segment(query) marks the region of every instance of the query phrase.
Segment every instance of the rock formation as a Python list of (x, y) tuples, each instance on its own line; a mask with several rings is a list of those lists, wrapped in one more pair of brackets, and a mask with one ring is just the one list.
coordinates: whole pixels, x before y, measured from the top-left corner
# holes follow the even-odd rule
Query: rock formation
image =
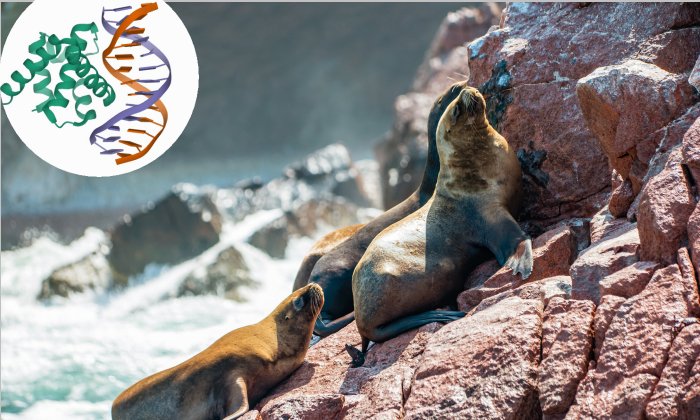
[[(311, 347), (304, 365), (247, 414), (245, 418), (503, 418), (507, 419), (698, 418), (700, 411), (700, 301), (697, 274), (700, 269), (700, 209), (697, 186), (700, 181), (700, 111), (697, 76), (700, 51), (700, 6), (696, 4), (584, 3), (552, 4), (510, 3), (500, 26), (466, 44), (468, 32), (449, 30), (460, 14), (448, 17), (430, 51), (441, 58), (422, 66), (412, 93), (397, 99), (397, 120), (392, 136), (378, 148), (384, 187), (403, 193), (402, 183), (419, 176), (422, 145), (415, 139), (422, 128), (431, 93), (466, 75), (488, 98), (488, 117), (517, 150), (524, 171), (525, 203), (519, 219), (534, 237), (535, 272), (524, 282), (491, 262), (483, 263), (465, 281), (465, 289), (455, 303), (469, 315), (448, 325), (431, 324), (370, 348), (364, 367), (352, 368), (343, 346), (360, 342), (354, 324)], [(389, 196), (386, 205), (401, 197)]]

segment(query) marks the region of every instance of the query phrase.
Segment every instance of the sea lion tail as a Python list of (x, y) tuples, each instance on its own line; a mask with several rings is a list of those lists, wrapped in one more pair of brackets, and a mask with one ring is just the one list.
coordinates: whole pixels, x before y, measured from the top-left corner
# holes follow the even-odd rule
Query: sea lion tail
[(322, 314), (317, 318), (315, 324), (313, 333), (321, 337), (326, 337), (340, 330), (349, 324), (355, 319), (354, 312), (352, 312), (339, 318), (333, 320), (329, 320)]

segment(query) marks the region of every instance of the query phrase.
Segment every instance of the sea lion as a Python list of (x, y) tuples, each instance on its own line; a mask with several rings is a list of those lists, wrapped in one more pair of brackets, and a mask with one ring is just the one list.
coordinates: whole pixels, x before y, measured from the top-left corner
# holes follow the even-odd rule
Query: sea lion
[[(355, 270), (352, 283), (356, 324), (362, 338), (362, 354), (366, 352), (369, 341), (382, 342), (410, 329), (432, 322), (449, 322), (465, 315), (458, 311), (443, 311), (435, 309), (451, 302), (462, 289), (468, 272), (493, 254), (500, 265), (506, 265), (525, 278), (530, 275), (533, 263), (531, 241), (513, 218), (519, 206), (521, 191), (521, 170), (517, 158), (505, 139), (492, 128), (486, 118), (484, 97), (475, 88), (465, 87), (457, 98), (451, 102), (440, 119), (436, 133), (440, 164), (440, 170), (434, 195), (422, 208), (382, 231), (371, 243)], [(358, 357), (355, 364), (362, 363), (362, 358)]]
[(112, 407), (113, 420), (128, 419), (234, 419), (240, 417), (259, 401), (268, 390), (287, 377), (302, 364), (311, 340), (313, 326), (323, 304), (322, 289), (313, 283), (294, 292), (278, 305), (268, 316), (258, 323), (231, 331), (215, 342), (209, 347), (181, 364), (143, 379), (127, 389), (116, 398)]
[(314, 244), (309, 252), (305, 256), (295, 278), (293, 289), (294, 291), (306, 285), (313, 269), (318, 260), (354, 234), (365, 225), (363, 224), (354, 224), (356, 225), (347, 226), (333, 231), (323, 236)]
[(445, 109), (466, 85), (466, 81), (453, 84), (435, 100), (428, 117), (428, 156), (422, 181), (418, 189), (410, 196), (400, 203), (365, 225), (337, 246), (318, 259), (313, 266), (310, 275), (306, 275), (309, 265), (305, 259), (295, 281), (295, 288), (311, 282), (319, 284), (323, 288), (326, 301), (313, 332), (322, 337), (332, 334), (353, 321), (352, 274), (358, 262), (374, 237), (385, 228), (417, 210), (432, 196), (440, 165), (435, 140), (435, 131), (439, 120)]

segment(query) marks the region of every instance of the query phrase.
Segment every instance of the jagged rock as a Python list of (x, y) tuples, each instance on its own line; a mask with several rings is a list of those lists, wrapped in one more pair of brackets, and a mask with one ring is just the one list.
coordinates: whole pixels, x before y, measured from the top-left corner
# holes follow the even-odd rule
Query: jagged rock
[(662, 171), (651, 179), (645, 186), (640, 194), (640, 200), (637, 215), (639, 235), (641, 243), (640, 254), (642, 259), (669, 263), (676, 260), (676, 251), (686, 239), (687, 222), (695, 206), (695, 200), (689, 183), (684, 174), (681, 164), (681, 151), (678, 146), (671, 153)]
[(345, 397), (341, 394), (322, 394), (320, 395), (300, 395), (287, 399), (279, 401), (274, 401), (263, 408), (260, 414), (263, 420), (274, 420), (278, 419), (297, 420), (323, 420), (335, 418), (339, 416), (345, 401)]
[(590, 300), (597, 304), (600, 298), (599, 285), (600, 281), (607, 276), (638, 261), (637, 252), (639, 245), (639, 235), (635, 224), (626, 222), (626, 226), (603, 238), (586, 249), (571, 266), (570, 273), (572, 280), (572, 298)]
[(613, 295), (603, 295), (601, 299), (600, 303), (596, 309), (594, 320), (595, 341), (594, 358), (597, 361), (600, 354), (600, 350), (603, 344), (607, 330), (620, 305), (626, 301), (626, 299), (622, 297)]
[[(314, 411), (309, 418), (336, 418), (341, 411), (343, 418), (351, 419), (370, 418), (399, 418), (403, 413), (403, 402), (410, 389), (411, 379), (420, 360), (427, 341), (440, 326), (436, 324), (429, 324), (382, 343), (377, 343), (370, 348), (363, 366), (358, 368), (350, 368), (350, 358), (344, 350), (345, 344), (358, 346), (361, 341), (354, 322), (337, 333), (320, 341), (309, 350), (305, 363), (286, 380), (273, 390), (257, 407), (265, 418), (267, 413), (275, 407), (305, 407), (314, 406)], [(270, 415), (270, 418), (281, 418)]]
[(495, 305), (501, 301), (514, 296), (522, 299), (526, 299), (542, 300), (546, 308), (551, 299), (558, 297), (566, 299), (570, 299), (571, 295), (571, 278), (568, 276), (555, 276), (552, 277), (524, 284), (514, 289), (509, 289), (492, 296), (482, 299), (474, 308), (458, 297), (457, 301), (459, 309), (470, 314), (481, 311), (487, 308)]
[(668, 361), (664, 367), (660, 378), (646, 407), (645, 413), (646, 419), (666, 419), (679, 418), (679, 405), (688, 390), (683, 388), (691, 379), (691, 372), (694, 366), (700, 364), (700, 324), (698, 318), (690, 318), (684, 321), (692, 324), (683, 328), (674, 339), (668, 355)]
[(87, 290), (104, 289), (109, 287), (112, 279), (111, 274), (107, 260), (104, 255), (100, 251), (94, 252), (78, 261), (59, 268), (53, 271), (49, 277), (43, 280), (39, 294), (38, 299), (42, 300), (49, 299), (54, 296), (68, 297), (72, 294), (77, 293), (81, 293)]
[(241, 287), (252, 287), (258, 283), (251, 277), (248, 267), (242, 254), (234, 247), (229, 247), (219, 253), (214, 262), (210, 265), (206, 267), (199, 267), (187, 276), (180, 285), (177, 292), (177, 296), (201, 295), (212, 294), (220, 296), (237, 301), (243, 300), (239, 292)]
[(599, 140), (614, 169), (626, 180), (629, 176), (631, 167), (638, 154), (636, 149), (637, 143), (658, 129), (663, 127), (682, 114), (693, 102), (693, 93), (684, 76), (668, 72), (654, 65), (637, 60), (629, 60), (622, 63), (598, 68), (590, 74), (578, 81), (576, 90), (582, 111), (589, 127)]
[(127, 216), (111, 232), (112, 248), (107, 258), (114, 274), (115, 282), (119, 285), (126, 285), (129, 276), (141, 273), (148, 264), (175, 264), (198, 255), (218, 242), (221, 229), (220, 215), (208, 193), (190, 184), (179, 184), (166, 196), (151, 207), (139, 213)]
[(604, 238), (613, 236), (620, 232), (624, 231), (629, 225), (628, 219), (620, 218), (616, 218), (611, 215), (607, 206), (605, 206), (592, 217), (590, 223), (590, 243), (595, 244), (599, 242)]
[(529, 418), (537, 412), (536, 381), (542, 330), (542, 317), (543, 305), (541, 300), (525, 300), (512, 296), (494, 306), (446, 325), (429, 339), (422, 360), (414, 377), (413, 384), (405, 405), (406, 419), (430, 418), (499, 418), (506, 419)]
[(687, 28), (676, 28), (652, 37), (641, 45), (640, 50), (635, 57), (640, 60), (651, 63), (669, 72), (679, 74), (691, 71), (695, 62), (700, 53), (700, 28), (694, 27)]
[(575, 405), (568, 411), (567, 418), (602, 418), (614, 416), (621, 418), (641, 418), (646, 404), (662, 372), (674, 335), (675, 326), (678, 321), (698, 313), (700, 309), (697, 293), (697, 284), (682, 276), (678, 265), (673, 264), (656, 271), (644, 291), (621, 304), (607, 330), (595, 369), (589, 371), (579, 386)]
[(542, 339), (542, 358), (538, 374), (538, 384), (540, 405), (545, 416), (563, 416), (574, 400), (578, 383), (586, 375), (593, 338), (593, 321), (595, 306), (591, 301), (582, 301), (566, 300), (560, 297), (555, 297), (550, 301), (545, 310), (544, 315)]
[(249, 239), (250, 244), (264, 251), (273, 258), (284, 258), (289, 238), (289, 231), (286, 218), (282, 217), (273, 221), (255, 232)]
[(524, 281), (518, 276), (514, 276), (511, 270), (505, 267), (499, 268), (495, 260), (484, 263), (468, 276), (465, 286), (466, 290), (459, 296), (460, 307), (469, 308), (476, 306), (483, 299), (497, 294), (509, 289), (515, 288), (523, 284), (555, 276), (568, 274), (570, 264), (576, 256), (576, 246), (574, 234), (568, 225), (562, 225), (537, 237), (533, 242), (533, 270), (529, 278)]
[(615, 295), (625, 298), (629, 298), (638, 294), (645, 288), (651, 277), (658, 266), (656, 262), (640, 261), (613, 273), (603, 278), (599, 283), (600, 291), (600, 296), (611, 295)]

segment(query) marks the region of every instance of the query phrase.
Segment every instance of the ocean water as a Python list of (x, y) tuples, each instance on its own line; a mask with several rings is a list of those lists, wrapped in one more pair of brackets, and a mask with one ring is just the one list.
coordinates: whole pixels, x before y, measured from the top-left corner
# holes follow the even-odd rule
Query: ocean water
[[(1, 410), (3, 419), (108, 419), (112, 400), (126, 387), (147, 375), (174, 365), (192, 356), (232, 329), (256, 322), (265, 316), (291, 291), (293, 279), (303, 256), (317, 238), (331, 228), (323, 229), (316, 238), (298, 238), (290, 241), (285, 260), (274, 260), (245, 241), (257, 229), (281, 215), (280, 210), (257, 212), (235, 225), (225, 225), (220, 242), (196, 258), (171, 267), (151, 267), (127, 289), (121, 292), (91, 292), (43, 303), (36, 300), (42, 281), (56, 268), (79, 259), (104, 243), (105, 233), (92, 227), (70, 245), (63, 245), (42, 237), (29, 247), (2, 253), (0, 261), (1, 320), (0, 351)], [(214, 260), (218, 252), (234, 243), (244, 256), (259, 286), (241, 291), (248, 301), (239, 303), (214, 296), (170, 298), (179, 283), (189, 272)]]

